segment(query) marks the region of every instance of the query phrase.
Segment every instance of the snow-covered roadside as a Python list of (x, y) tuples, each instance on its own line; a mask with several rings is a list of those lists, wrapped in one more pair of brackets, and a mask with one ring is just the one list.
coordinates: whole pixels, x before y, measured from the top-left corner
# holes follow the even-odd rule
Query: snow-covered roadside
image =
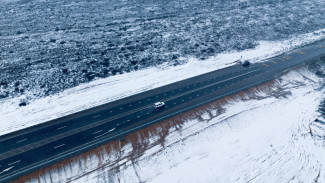
[(192, 58), (184, 58), (188, 63), (176, 67), (164, 65), (143, 70), (98, 80), (69, 89), (59, 94), (38, 99), (30, 99), (28, 106), (19, 108), (18, 105), (21, 98), (13, 98), (0, 101), (0, 135), (8, 133), (44, 122), (53, 119), (115, 100), (138, 93), (174, 82), (228, 66), (234, 64), (234, 61), (241, 59), (246, 60), (250, 60), (253, 62), (258, 62), (262, 60), (285, 52), (301, 46), (324, 38), (325, 30), (324, 29), (280, 42), (271, 42), (261, 41), (258, 47), (254, 49), (236, 52), (220, 54), (203, 61)]
[(324, 96), (324, 88), (321, 90), (322, 80), (305, 68), (301, 68), (297, 71), (292, 71), (280, 78), (270, 92), (260, 92), (254, 97), (244, 97), (245, 101), (233, 100), (223, 106), (224, 111), (220, 113), (216, 110), (210, 108), (200, 117), (204, 120), (195, 119), (187, 121), (177, 127), (170, 128), (168, 134), (164, 139), (164, 143), (151, 146), (158, 138), (153, 134), (149, 139), (143, 138), (141, 143), (148, 147), (144, 152), (138, 152), (139, 157), (131, 158), (136, 146), (129, 143), (124, 144), (121, 149), (107, 153), (103, 150), (99, 153), (91, 155), (83, 160), (78, 160), (60, 169), (54, 169), (39, 178), (43, 182), (64, 182), (68, 180), (75, 182), (189, 182), (314, 182), (325, 182), (325, 165), (324, 133), (325, 125), (315, 124), (314, 119), (319, 118), (318, 107)]
[[(121, 180), (133, 174), (133, 179), (124, 179), (125, 182), (136, 182), (139, 176), (142, 181), (155, 182), (167, 182), (172, 176), (174, 182), (288, 182), (313, 182), (321, 171), (319, 182), (325, 181), (324, 171), (325, 153), (322, 140), (318, 141), (314, 139), (310, 133), (309, 125), (316, 119), (318, 106), (321, 100), (321, 92), (315, 92), (314, 82), (309, 85), (290, 89), (292, 95), (287, 98), (269, 98), (259, 101), (249, 101), (228, 105), (226, 113), (208, 122), (218, 124), (202, 131), (197, 135), (184, 138), (181, 142), (175, 144), (154, 155), (150, 154), (140, 158), (136, 163), (137, 174), (131, 166), (123, 167), (120, 176)], [(283, 78), (288, 82), (308, 82), (300, 76), (300, 80), (290, 79), (299, 77), (299, 73), (292, 73)]]
[(226, 112), (218, 117), (211, 119), (206, 115), (202, 115), (207, 121), (200, 122), (196, 121), (186, 122), (182, 129), (170, 134), (166, 139), (166, 146), (153, 148), (147, 152), (133, 163), (127, 163), (119, 168), (119, 173), (111, 175), (109, 170), (101, 170), (77, 180), (75, 182), (100, 182), (108, 179), (124, 182), (176, 182), (288, 182), (313, 182), (318, 176), (318, 182), (325, 181), (324, 167), (325, 159), (325, 150), (321, 139), (315, 139), (310, 133), (309, 127), (318, 115), (317, 110), (322, 97), (322, 91), (317, 91), (319, 80), (304, 69), (297, 72), (293, 72), (283, 77), (282, 85), (293, 94), (284, 98), (268, 97), (262, 100), (251, 100), (244, 102), (235, 102), (226, 106)]

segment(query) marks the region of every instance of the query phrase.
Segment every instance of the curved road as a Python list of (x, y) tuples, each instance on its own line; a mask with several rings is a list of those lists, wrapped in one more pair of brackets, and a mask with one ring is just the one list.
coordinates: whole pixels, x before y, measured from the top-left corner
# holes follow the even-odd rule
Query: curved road
[[(121, 138), (126, 134), (181, 113), (224, 97), (250, 88), (271, 80), (280, 75), (283, 71), (296, 66), (307, 63), (318, 57), (325, 56), (325, 41), (307, 46), (300, 50), (272, 58), (262, 63), (253, 64), (246, 68), (238, 65), (215, 71), (155, 89), (110, 103), (74, 114), (2, 136), (0, 138), (0, 182), (7, 182), (18, 178), (23, 175), (30, 173), (38, 169), (43, 168), (67, 158), (71, 157), (106, 143), (114, 139)], [(164, 101), (167, 107), (162, 110), (156, 112), (152, 106), (152, 104), (158, 101)]]

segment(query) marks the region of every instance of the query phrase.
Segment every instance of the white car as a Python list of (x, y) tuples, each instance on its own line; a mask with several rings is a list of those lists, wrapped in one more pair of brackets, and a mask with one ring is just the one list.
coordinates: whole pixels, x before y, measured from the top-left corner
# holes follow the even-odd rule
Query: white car
[(163, 102), (156, 102), (154, 105), (154, 107), (156, 110), (161, 109), (165, 107), (165, 103)]

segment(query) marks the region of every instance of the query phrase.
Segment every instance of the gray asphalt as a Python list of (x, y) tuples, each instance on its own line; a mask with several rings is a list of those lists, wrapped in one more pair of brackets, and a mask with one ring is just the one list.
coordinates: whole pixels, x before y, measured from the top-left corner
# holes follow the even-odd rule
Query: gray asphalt
[[(0, 182), (6, 182), (17, 179), (22, 176), (60, 161), (97, 147), (110, 141), (115, 139), (122, 138), (126, 134), (137, 130), (197, 107), (261, 84), (271, 80), (277, 77), (286, 70), (303, 64), (307, 64), (317, 58), (325, 55), (325, 40), (298, 50), (266, 60), (262, 63), (252, 64), (248, 67), (244, 67), (239, 64), (223, 69), (215, 71), (155, 89), (87, 110), (12, 133), (0, 137)], [(159, 111), (154, 111), (153, 104), (158, 101), (165, 101), (166, 107)]]

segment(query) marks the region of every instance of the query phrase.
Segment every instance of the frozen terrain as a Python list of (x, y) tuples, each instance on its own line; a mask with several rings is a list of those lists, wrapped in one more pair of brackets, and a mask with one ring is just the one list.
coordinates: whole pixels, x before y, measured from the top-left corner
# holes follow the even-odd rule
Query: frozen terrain
[[(306, 1), (302, 0), (280, 1), (269, 0), (265, 1), (241, 0), (214, 1), (196, 0), (167, 1), (163, 0), (148, 1), (86, 0), (0, 0), (0, 100), (22, 95), (32, 98), (42, 97), (57, 93), (69, 88), (94, 80), (163, 64), (172, 66), (187, 63), (192, 57), (202, 62), (211, 56), (215, 56), (223, 53), (240, 51), (255, 48), (262, 42), (284, 42), (308, 33), (315, 33), (315, 36), (322, 36), (324, 32), (316, 32), (325, 28), (324, 15), (325, 1), (321, 0)], [(222, 64), (216, 61), (217, 65)]]
[[(221, 104), (217, 102), (195, 111), (190, 111), (197, 114), (195, 118), (191, 117), (181, 123), (170, 120), (125, 137), (126, 143), (112, 142), (74, 160), (70, 160), (68, 164), (57, 165), (47, 170), (37, 179), (32, 179), (31, 182), (63, 182), (67, 181), (76, 182), (155, 182), (159, 183), (168, 182), (182, 182), (186, 183), (209, 182), (325, 182), (325, 150), (324, 146), (325, 130), (325, 120), (323, 114), (323, 101), (325, 92), (324, 88), (325, 64), (323, 59), (310, 65), (288, 73), (270, 84), (264, 85), (248, 93), (234, 96), (225, 103)], [(173, 125), (168, 124), (178, 123)]]
[(186, 64), (171, 66), (167, 64), (163, 64), (141, 70), (101, 79), (82, 84), (76, 87), (71, 88), (59, 93), (39, 98), (31, 98), (27, 96), (28, 105), (20, 108), (19, 104), (22, 99), (26, 99), (26, 95), (19, 96), (1, 99), (0, 108), (0, 135), (21, 129), (69, 114), (103, 104), (115, 100), (154, 88), (184, 79), (222, 68), (234, 64), (238, 60), (249, 60), (252, 62), (259, 62), (267, 58), (296, 49), (306, 44), (314, 42), (325, 38), (325, 30), (322, 29), (314, 32), (300, 35), (295, 38), (282, 41), (261, 41), (256, 48), (249, 49), (241, 51), (236, 51), (218, 54), (210, 57), (204, 61), (193, 58), (188, 59)]
[[(0, 135), (11, 132), (147, 90), (234, 64), (239, 59), (255, 62), (325, 39), (325, 0), (260, 1), (245, 0), (213, 1), (194, 0), (168, 1), (159, 0), (155, 1), (81, 0), (76, 1), (58, 0), (0, 0)], [(210, 107), (197, 111), (197, 118), (188, 118), (175, 126), (163, 124), (175, 123), (171, 120), (154, 126), (143, 136), (142, 132), (134, 132), (137, 141), (128, 140), (115, 146), (110, 143), (96, 152), (74, 161), (67, 166), (50, 169), (31, 182), (108, 182), (195, 182), (325, 182), (325, 153), (324, 142), (325, 136), (324, 57), (309, 66), (288, 73), (270, 85), (252, 95), (237, 96), (217, 108)], [(27, 99), (27, 106), (19, 107), (22, 99)], [(102, 150), (109, 146), (110, 151)]]

